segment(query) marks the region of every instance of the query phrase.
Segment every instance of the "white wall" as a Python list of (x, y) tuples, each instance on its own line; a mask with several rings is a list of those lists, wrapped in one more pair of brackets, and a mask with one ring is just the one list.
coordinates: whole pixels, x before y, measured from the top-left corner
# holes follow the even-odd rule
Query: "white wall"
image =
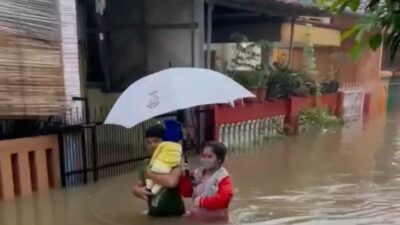
[[(228, 65), (226, 69), (233, 70), (233, 64), (232, 59), (234, 58), (236, 45), (235, 43), (221, 43), (219, 44), (214, 44), (213, 43), (212, 48), (215, 52), (215, 61), (216, 69), (221, 71), (221, 70), (225, 69), (225, 64)], [(261, 64), (261, 47), (260, 49), (259, 47), (254, 49), (255, 53), (260, 55), (256, 59), (252, 60), (250, 60), (246, 63), (253, 65), (254, 66)], [(248, 70), (248, 68), (246, 67), (238, 67), (234, 69), (237, 70)], [(242, 43), (245, 44), (251, 44), (249, 43)]]
[(65, 93), (66, 98), (67, 108), (81, 111), (82, 107), (82, 102), (72, 101), (72, 97), (82, 97), (81, 86), (81, 81), (79, 60), (78, 49), (78, 44), (76, 16), (76, 8), (75, 1), (71, 0), (59, 0), (59, 8), (61, 24), (61, 36), (62, 40), (61, 44), (62, 50), (62, 56), (63, 70)]

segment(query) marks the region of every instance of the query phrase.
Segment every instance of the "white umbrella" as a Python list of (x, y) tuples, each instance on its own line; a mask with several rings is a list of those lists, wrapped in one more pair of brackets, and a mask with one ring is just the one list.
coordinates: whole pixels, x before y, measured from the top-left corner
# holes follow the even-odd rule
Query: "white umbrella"
[(113, 107), (105, 120), (105, 124), (112, 124), (119, 125), (130, 128), (142, 122), (154, 117), (178, 110), (203, 105), (225, 103), (231, 103), (235, 100), (243, 98), (255, 97), (252, 93), (227, 76), (211, 70), (196, 68), (171, 68), (147, 76), (135, 82), (126, 89), (119, 98)]

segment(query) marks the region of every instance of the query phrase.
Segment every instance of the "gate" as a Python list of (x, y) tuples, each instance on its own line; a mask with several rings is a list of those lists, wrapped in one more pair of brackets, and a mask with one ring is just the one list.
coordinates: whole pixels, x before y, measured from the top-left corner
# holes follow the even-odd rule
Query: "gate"
[(399, 98), (400, 88), (400, 78), (396, 76), (397, 77), (392, 77), (389, 82), (387, 100), (387, 109), (389, 113), (391, 111), (398, 107)]
[(345, 122), (357, 120), (362, 119), (363, 115), (364, 103), (365, 92), (362, 88), (358, 87), (352, 87), (354, 88), (342, 89), (341, 91), (343, 95), (342, 110), (342, 117)]
[(149, 157), (149, 155), (145, 148), (144, 135), (146, 129), (166, 119), (176, 119), (176, 113), (172, 113), (158, 118), (149, 120), (131, 129), (127, 129), (119, 126), (103, 124), (107, 110), (95, 110), (89, 117), (84, 119), (84, 115), (77, 111), (66, 116), (66, 124), (59, 136), (59, 140), (61, 147), (61, 167), (62, 185), (66, 187), (75, 186), (97, 181), (101, 179), (126, 173), (131, 171), (143, 165), (143, 161)]

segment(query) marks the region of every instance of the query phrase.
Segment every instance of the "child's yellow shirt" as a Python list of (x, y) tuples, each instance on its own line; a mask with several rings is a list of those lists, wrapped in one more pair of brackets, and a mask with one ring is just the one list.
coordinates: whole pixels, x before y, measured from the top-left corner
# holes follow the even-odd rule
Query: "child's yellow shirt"
[(179, 143), (171, 142), (161, 142), (157, 147), (151, 158), (149, 165), (150, 168), (155, 165), (155, 166), (165, 168), (167, 169), (171, 169), (175, 167), (180, 165), (182, 156), (182, 147)]

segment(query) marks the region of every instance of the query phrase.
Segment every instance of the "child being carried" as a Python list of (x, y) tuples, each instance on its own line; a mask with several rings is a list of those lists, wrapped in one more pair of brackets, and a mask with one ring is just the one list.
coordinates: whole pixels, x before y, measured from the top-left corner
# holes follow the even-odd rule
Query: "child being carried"
[[(172, 169), (180, 165), (182, 157), (182, 147), (179, 143), (173, 142), (164, 141), (158, 145), (152, 156), (152, 157), (148, 166), (151, 172), (162, 174), (166, 174), (170, 173)], [(162, 187), (161, 185), (155, 183), (150, 179), (146, 179), (146, 187), (153, 195), (157, 195), (161, 191)]]

